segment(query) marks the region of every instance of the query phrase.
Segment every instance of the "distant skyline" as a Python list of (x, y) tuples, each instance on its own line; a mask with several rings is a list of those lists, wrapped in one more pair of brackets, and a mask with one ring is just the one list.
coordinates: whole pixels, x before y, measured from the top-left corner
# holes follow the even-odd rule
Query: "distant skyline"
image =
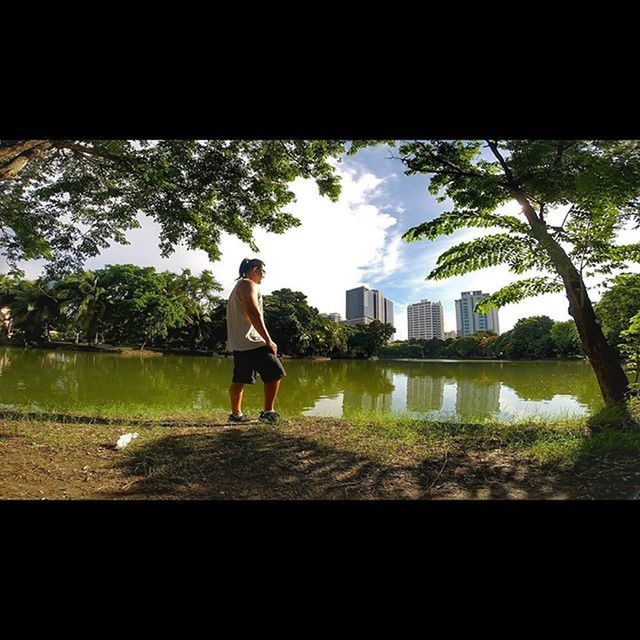
[[(456, 329), (455, 301), (463, 291), (477, 290), (492, 293), (508, 283), (530, 275), (513, 276), (505, 266), (494, 267), (439, 281), (426, 281), (425, 277), (435, 267), (438, 256), (453, 244), (496, 232), (492, 229), (466, 229), (430, 242), (405, 243), (400, 236), (409, 228), (452, 208), (450, 202), (439, 203), (427, 191), (429, 178), (423, 175), (405, 176), (401, 161), (393, 159), (387, 146), (362, 150), (335, 165), (342, 179), (342, 195), (336, 204), (319, 195), (313, 180), (298, 179), (291, 185), (297, 200), (284, 209), (301, 220), (301, 225), (278, 235), (257, 229), (254, 236), (260, 251), (255, 253), (237, 238), (222, 233), (220, 262), (210, 262), (204, 252), (180, 247), (166, 259), (161, 258), (158, 243), (159, 226), (145, 216), (140, 218), (141, 228), (128, 232), (129, 245), (113, 245), (85, 264), (87, 269), (101, 268), (107, 264), (128, 263), (178, 272), (185, 267), (196, 273), (209, 268), (223, 287), (222, 295), (227, 296), (234, 285), (241, 260), (246, 257), (259, 257), (266, 263), (267, 275), (260, 288), (264, 295), (282, 287), (302, 291), (310, 304), (323, 313), (337, 313), (346, 318), (345, 291), (361, 286), (381, 290), (394, 304), (396, 340), (407, 339), (407, 305), (425, 299), (442, 302), (444, 314), (444, 331)], [(500, 308), (500, 331), (505, 332), (512, 328), (519, 318), (545, 314), (556, 320), (569, 320), (567, 299), (562, 292), (529, 299)], [(21, 262), (27, 278), (40, 276), (43, 261)], [(640, 229), (625, 233), (625, 242), (640, 242)], [(513, 201), (500, 210), (518, 215), (519, 207)], [(594, 301), (600, 298), (601, 290), (591, 288), (590, 292)], [(6, 262), (0, 259), (0, 271), (7, 272)]]

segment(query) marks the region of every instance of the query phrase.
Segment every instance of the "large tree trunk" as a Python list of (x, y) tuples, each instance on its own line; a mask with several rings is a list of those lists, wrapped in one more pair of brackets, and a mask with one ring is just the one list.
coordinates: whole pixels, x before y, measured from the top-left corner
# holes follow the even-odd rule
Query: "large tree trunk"
[(38, 156), (51, 147), (51, 142), (44, 140), (5, 140), (0, 143), (0, 180), (10, 180), (15, 178), (18, 174), (33, 158)]
[(119, 164), (126, 165), (129, 169), (133, 169), (132, 165), (126, 160), (120, 157), (112, 155), (105, 151), (99, 150), (69, 141), (41, 140), (0, 140), (0, 180), (14, 180), (20, 172), (32, 159), (40, 156), (48, 150), (52, 148), (67, 149), (72, 151), (79, 157), (93, 156), (110, 160)]
[(607, 406), (623, 403), (626, 399), (626, 394), (629, 382), (615, 351), (606, 339), (600, 326), (582, 280), (578, 275), (579, 281), (576, 285), (571, 278), (569, 286), (563, 275), (569, 301), (569, 313), (575, 320), (584, 350), (594, 370), (605, 402)]
[(586, 290), (582, 277), (561, 245), (549, 234), (547, 226), (542, 217), (537, 214), (526, 195), (519, 186), (505, 160), (500, 153), (495, 142), (488, 140), (488, 145), (502, 166), (508, 182), (509, 189), (521, 207), (531, 229), (531, 235), (548, 255), (558, 275), (562, 278), (569, 303), (569, 314), (574, 318), (581, 340), (583, 348), (595, 373), (602, 395), (607, 406), (625, 403), (629, 382), (613, 348), (608, 343), (601, 329)]
[(545, 223), (540, 220), (526, 198), (520, 194), (518, 199), (528, 220), (532, 230), (532, 235), (546, 251), (563, 281), (569, 303), (569, 313), (575, 321), (584, 351), (594, 371), (606, 406), (625, 403), (629, 382), (616, 353), (604, 336), (581, 276), (560, 244), (549, 234)]

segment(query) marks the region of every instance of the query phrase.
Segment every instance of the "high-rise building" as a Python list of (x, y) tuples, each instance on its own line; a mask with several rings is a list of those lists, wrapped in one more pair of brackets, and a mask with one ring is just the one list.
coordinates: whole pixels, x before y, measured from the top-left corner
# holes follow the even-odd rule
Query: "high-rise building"
[(371, 290), (363, 286), (346, 291), (346, 318), (343, 322), (349, 324), (369, 324), (374, 320), (378, 320), (383, 323), (388, 323), (393, 325), (394, 319), (393, 306), (393, 302), (385, 298), (384, 294), (378, 290)]
[(479, 314), (474, 311), (476, 304), (490, 295), (479, 291), (468, 291), (461, 293), (461, 299), (455, 301), (456, 315), (457, 336), (466, 336), (481, 332), (491, 331), (499, 334), (499, 326), (498, 313), (497, 309), (493, 309), (486, 314)]
[(444, 338), (445, 340), (450, 339), (455, 339), (457, 336), (457, 331), (453, 330), (455, 331), (452, 331), (444, 332)]
[(377, 290), (372, 290), (374, 298), (374, 318), (382, 322), (386, 322), (386, 306), (385, 304), (386, 300), (384, 295), (381, 291)]
[(320, 315), (326, 318), (333, 322), (338, 323), (341, 321), (341, 315), (338, 313), (324, 313)]
[(391, 300), (385, 299), (385, 322), (394, 325), (394, 312), (393, 303)]
[(408, 339), (421, 339), (430, 340), (435, 338), (440, 339), (444, 339), (444, 319), (443, 310), (441, 302), (431, 302), (423, 298), (419, 303), (409, 304), (407, 308)]
[(376, 318), (375, 309), (374, 292), (365, 287), (359, 287), (346, 291), (346, 320), (352, 320), (368, 318), (372, 320)]
[(364, 286), (346, 291), (346, 320), (352, 320), (363, 318), (375, 319), (385, 323), (393, 324), (394, 315), (393, 312), (393, 302), (385, 298), (384, 294), (378, 290), (371, 290)]

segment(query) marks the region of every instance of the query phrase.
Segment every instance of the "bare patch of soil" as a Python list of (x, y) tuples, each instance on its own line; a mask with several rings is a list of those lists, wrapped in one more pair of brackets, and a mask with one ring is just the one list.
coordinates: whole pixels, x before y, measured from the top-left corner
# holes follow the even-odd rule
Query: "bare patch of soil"
[[(399, 448), (385, 460), (350, 447), (343, 437), (345, 425), (339, 421), (307, 418), (276, 426), (258, 424), (225, 426), (224, 417), (201, 424), (165, 421), (154, 425), (117, 423), (111, 424), (0, 420), (0, 499), (251, 499), (322, 500), (365, 499), (630, 499), (640, 495), (640, 461), (634, 455), (606, 455), (596, 461), (564, 467), (527, 460), (506, 448), (435, 450), (419, 446)], [(127, 448), (117, 452), (114, 445), (120, 435), (134, 430), (140, 434)], [(326, 437), (332, 431), (342, 437)]]

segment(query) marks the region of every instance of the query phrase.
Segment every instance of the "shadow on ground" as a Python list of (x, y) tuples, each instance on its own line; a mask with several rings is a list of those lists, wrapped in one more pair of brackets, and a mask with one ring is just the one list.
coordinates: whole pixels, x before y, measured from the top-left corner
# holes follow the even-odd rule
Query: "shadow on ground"
[(310, 439), (287, 436), (264, 427), (247, 429), (233, 428), (216, 433), (170, 435), (131, 451), (129, 458), (118, 465), (133, 481), (126, 495), (208, 499), (323, 499), (353, 497), (413, 497), (409, 480), (403, 468), (376, 464), (365, 456), (324, 446)]
[[(284, 434), (275, 429), (258, 427), (248, 429), (234, 428), (214, 433), (172, 434), (128, 452), (128, 457), (117, 465), (129, 480), (123, 491), (104, 497), (186, 499), (452, 499), (513, 499), (622, 498), (633, 497), (640, 487), (640, 469), (636, 457), (623, 456), (617, 461), (607, 460), (605, 464), (564, 469), (519, 459), (502, 449), (453, 451), (412, 464), (381, 464), (364, 455), (322, 445), (309, 438)], [(623, 475), (611, 478), (611, 472)]]

